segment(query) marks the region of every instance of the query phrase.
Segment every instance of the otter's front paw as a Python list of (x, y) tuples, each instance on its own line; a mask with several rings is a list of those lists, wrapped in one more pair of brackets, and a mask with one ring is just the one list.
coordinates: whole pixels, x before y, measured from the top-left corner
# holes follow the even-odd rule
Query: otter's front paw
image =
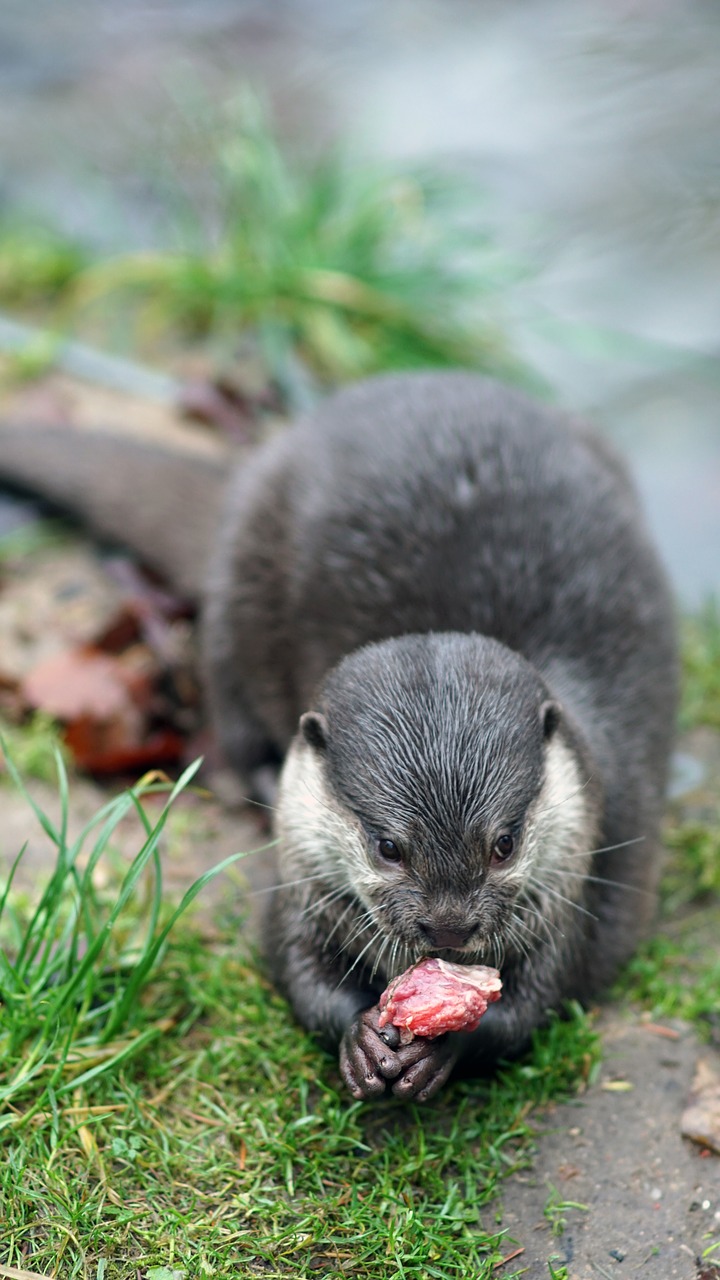
[(378, 1097), (385, 1093), (388, 1082), (395, 1080), (402, 1070), (401, 1058), (388, 1042), (399, 1039), (393, 1028), (387, 1028), (380, 1032), (377, 1023), (380, 1011), (376, 1005), (359, 1013), (347, 1029), (341, 1041), (339, 1063), (342, 1076), (352, 1095), (357, 1099)]
[(447, 1034), (434, 1039), (417, 1037), (408, 1045), (400, 1048), (397, 1055), (401, 1063), (401, 1071), (392, 1086), (392, 1092), (398, 1098), (423, 1102), (433, 1097), (447, 1080), (459, 1056), (459, 1043), (456, 1037)]

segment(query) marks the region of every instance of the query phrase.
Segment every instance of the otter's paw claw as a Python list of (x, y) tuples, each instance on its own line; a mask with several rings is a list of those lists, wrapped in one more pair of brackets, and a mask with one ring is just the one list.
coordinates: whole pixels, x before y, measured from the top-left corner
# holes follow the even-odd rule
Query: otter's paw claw
[(402, 1066), (400, 1059), (383, 1037), (377, 1025), (379, 1009), (375, 1006), (359, 1013), (346, 1031), (341, 1042), (339, 1063), (341, 1074), (352, 1095), (357, 1099), (378, 1097), (385, 1093), (387, 1082), (395, 1079), (400, 1073)]
[(400, 1052), (402, 1063), (402, 1070), (392, 1087), (393, 1094), (398, 1098), (423, 1102), (431, 1098), (447, 1080), (458, 1058), (458, 1049), (453, 1039), (450, 1035), (431, 1040), (418, 1038)]

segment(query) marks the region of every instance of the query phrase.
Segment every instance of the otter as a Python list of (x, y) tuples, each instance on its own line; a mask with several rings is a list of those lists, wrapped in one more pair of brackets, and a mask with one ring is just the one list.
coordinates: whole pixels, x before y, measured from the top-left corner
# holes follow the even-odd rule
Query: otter
[[(458, 1064), (471, 1072), (525, 1048), (535, 1028), (572, 998), (586, 1003), (605, 987), (633, 949), (652, 915), (659, 860), (659, 828), (677, 699), (677, 642), (672, 598), (624, 465), (606, 443), (584, 425), (478, 374), (441, 372), (379, 376), (332, 395), (304, 419), (242, 460), (231, 477), (208, 551), (202, 631), (209, 706), (226, 758), (249, 786), (280, 769), (276, 814), (279, 876), (266, 928), (272, 974), (302, 1023), (339, 1053), (341, 1074), (354, 1097), (431, 1098)], [(391, 1029), (378, 1027), (378, 998), (389, 981), (423, 955), (500, 968), (504, 993), (474, 1031), (401, 1045)], [(18, 477), (0, 430), (0, 474)], [(184, 539), (192, 538), (193, 504), (186, 504)]]

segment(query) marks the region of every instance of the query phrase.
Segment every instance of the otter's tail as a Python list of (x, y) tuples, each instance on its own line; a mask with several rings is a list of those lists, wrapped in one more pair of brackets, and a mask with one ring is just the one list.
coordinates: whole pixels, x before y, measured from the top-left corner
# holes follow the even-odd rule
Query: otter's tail
[(27, 422), (0, 422), (0, 481), (43, 497), (76, 516), (101, 535), (128, 546), (184, 595), (196, 600), (202, 592), (206, 562), (218, 518), (219, 504), (233, 458), (233, 450), (195, 428), (181, 429), (147, 438), (118, 427), (99, 429), (65, 424), (37, 426)]

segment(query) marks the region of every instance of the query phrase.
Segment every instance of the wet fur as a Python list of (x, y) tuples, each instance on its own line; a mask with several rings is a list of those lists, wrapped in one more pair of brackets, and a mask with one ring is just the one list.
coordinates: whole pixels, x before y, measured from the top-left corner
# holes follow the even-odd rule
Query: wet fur
[[(286, 758), (277, 817), (282, 878), (268, 925), (268, 954), (299, 1018), (333, 1045), (361, 1044), (354, 1071), (374, 1033), (358, 1023), (358, 1010), (371, 1008), (385, 982), (424, 948), (419, 922), (474, 926), (464, 956), (502, 963), (505, 992), (461, 1051), (470, 1063), (519, 1050), (539, 1021), (571, 995), (585, 1001), (610, 980), (651, 917), (658, 866), (658, 831), (677, 697), (676, 639), (672, 603), (630, 481), (615, 454), (581, 425), (487, 379), (448, 372), (373, 379), (329, 398), (314, 414), (261, 448), (234, 471), (224, 509), (219, 500), (228, 466), (222, 460), (178, 462), (177, 483), (162, 483), (168, 462), (157, 450), (87, 438), (80, 453), (72, 440), (7, 424), (0, 429), (0, 473), (78, 509), (104, 531), (128, 540), (191, 593), (203, 585), (205, 665), (211, 711), (228, 760), (248, 786)], [(491, 867), (490, 846), (499, 822), (518, 821), (519, 847), (506, 866)], [(402, 838), (407, 850), (402, 869), (392, 872), (376, 858), (378, 833)], [(417, 1080), (406, 1070), (406, 1095), (428, 1096), (446, 1067)], [(150, 487), (144, 499), (133, 476)], [(298, 733), (299, 716), (314, 713)]]
[[(229, 756), (244, 776), (290, 750), (281, 785), (278, 819), (283, 880), (268, 930), (276, 975), (302, 1021), (335, 1045), (359, 1010), (373, 1004), (388, 979), (424, 950), (417, 919), (478, 925), (464, 958), (502, 963), (505, 991), (463, 1053), (482, 1060), (520, 1049), (535, 1025), (569, 996), (586, 1000), (610, 980), (651, 917), (658, 861), (658, 828), (676, 704), (676, 645), (672, 604), (630, 482), (616, 455), (583, 427), (488, 380), (458, 373), (375, 379), (331, 398), (309, 419), (271, 445), (239, 475), (232, 489), (212, 573), (205, 637), (214, 709)], [(521, 850), (507, 867), (488, 869), (489, 834), (510, 816), (521, 822)], [(402, 873), (392, 881), (371, 852), (377, 837), (399, 833), (409, 849)], [(549, 698), (561, 705), (560, 725), (543, 737), (540, 711)], [(310, 708), (323, 717), (324, 730), (296, 735), (299, 715)]]

